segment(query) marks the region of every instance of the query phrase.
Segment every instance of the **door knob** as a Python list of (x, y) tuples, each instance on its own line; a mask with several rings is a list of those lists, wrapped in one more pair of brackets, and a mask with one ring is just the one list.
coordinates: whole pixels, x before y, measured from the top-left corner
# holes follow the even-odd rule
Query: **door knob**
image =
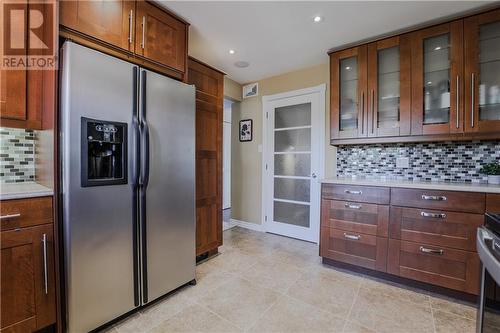
[(311, 177), (313, 178), (317, 178), (317, 175), (314, 173), (312, 173)]

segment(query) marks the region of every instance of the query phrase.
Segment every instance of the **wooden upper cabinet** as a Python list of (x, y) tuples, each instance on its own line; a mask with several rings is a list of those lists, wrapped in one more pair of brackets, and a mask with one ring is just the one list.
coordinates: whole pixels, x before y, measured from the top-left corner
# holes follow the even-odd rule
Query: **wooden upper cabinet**
[(136, 53), (157, 63), (168, 66), (181, 72), (185, 72), (187, 48), (186, 39), (187, 27), (185, 23), (177, 19), (155, 6), (145, 1), (138, 1), (136, 4), (137, 11), (136, 20), (136, 34), (135, 47)]
[(342, 139), (367, 137), (367, 123), (365, 114), (367, 110), (367, 48), (364, 44), (363, 46), (353, 48), (342, 51), (336, 52), (330, 55), (331, 89), (331, 139)]
[(419, 135), (446, 134), (463, 132), (463, 57), (463, 20), (453, 22), (417, 31), (411, 34), (412, 52), (412, 122), (411, 135)]
[(81, 0), (77, 1), (60, 1), (60, 24), (66, 27), (91, 36), (102, 41), (125, 50), (134, 51), (134, 44), (133, 40), (135, 25), (134, 17), (135, 7), (135, 1), (98, 0), (88, 1)]
[(0, 114), (2, 119), (8, 119), (25, 121), (27, 118), (26, 99), (27, 95), (27, 71), (23, 70), (0, 70)]
[(369, 137), (380, 137), (406, 135), (410, 135), (411, 82), (411, 53), (410, 40), (407, 35), (403, 35), (371, 43), (367, 46), (368, 58), (368, 78), (367, 82), (368, 110), (366, 114), (368, 127), (367, 130)]
[(470, 17), (464, 20), (465, 71), (465, 128), (466, 132), (500, 132), (500, 9), (498, 9), (487, 13)]

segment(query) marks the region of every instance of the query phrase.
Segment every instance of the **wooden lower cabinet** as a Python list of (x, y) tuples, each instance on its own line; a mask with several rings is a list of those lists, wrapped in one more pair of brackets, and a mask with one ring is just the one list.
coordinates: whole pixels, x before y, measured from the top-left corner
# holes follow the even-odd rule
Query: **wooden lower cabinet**
[(190, 57), (188, 64), (188, 81), (196, 86), (196, 254), (200, 255), (209, 252), (216, 252), (218, 247), (222, 245), (222, 152), (223, 82), (224, 74)]
[(387, 267), (387, 272), (399, 276), (428, 283), (477, 295), (479, 291), (480, 265), (480, 261), (476, 252), (453, 249), (446, 247), (413, 242), (404, 241), (393, 239), (389, 239)]
[[(476, 249), (476, 229), (484, 224), (484, 211), (496, 212), (500, 211), (500, 195), (472, 192), (444, 191), (337, 184), (322, 184), (320, 255), (331, 260), (371, 269), (475, 295), (479, 293), (480, 262)], [(361, 200), (356, 201), (344, 200), (354, 195)]]
[(342, 262), (380, 271), (386, 271), (387, 249), (387, 238), (336, 229), (325, 227), (321, 227), (321, 235), (320, 256)]
[(6, 231), (1, 231), (1, 283), (0, 287), (1, 299), (1, 332), (31, 332), (48, 326), (56, 322), (55, 278), (54, 255), (53, 224), (43, 225)]

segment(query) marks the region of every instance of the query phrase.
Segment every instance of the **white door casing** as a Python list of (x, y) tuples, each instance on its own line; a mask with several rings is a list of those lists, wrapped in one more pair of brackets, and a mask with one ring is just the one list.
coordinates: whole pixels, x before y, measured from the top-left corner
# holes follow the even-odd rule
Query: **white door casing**
[(263, 96), (263, 143), (262, 176), (262, 221), (265, 231), (317, 243), (319, 239), (320, 203), (320, 180), (324, 175), (325, 125), (325, 98), (326, 84), (318, 86), (269, 96)]

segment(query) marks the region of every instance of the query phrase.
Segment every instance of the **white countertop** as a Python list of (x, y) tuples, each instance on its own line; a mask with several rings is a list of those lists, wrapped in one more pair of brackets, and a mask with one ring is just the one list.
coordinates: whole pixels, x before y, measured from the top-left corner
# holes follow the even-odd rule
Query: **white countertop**
[(24, 182), (22, 183), (18, 183), (0, 184), (0, 200), (16, 199), (25, 198), (47, 196), (53, 195), (53, 190), (49, 188), (39, 184), (35, 182)]
[(439, 190), (471, 192), (494, 193), (500, 193), (500, 185), (496, 185), (481, 183), (460, 183), (440, 182), (412, 181), (391, 179), (375, 178), (362, 178), (340, 177), (330, 178), (321, 180), (322, 183), (326, 183), (350, 185), (378, 186), (387, 187), (410, 188), (420, 189)]

